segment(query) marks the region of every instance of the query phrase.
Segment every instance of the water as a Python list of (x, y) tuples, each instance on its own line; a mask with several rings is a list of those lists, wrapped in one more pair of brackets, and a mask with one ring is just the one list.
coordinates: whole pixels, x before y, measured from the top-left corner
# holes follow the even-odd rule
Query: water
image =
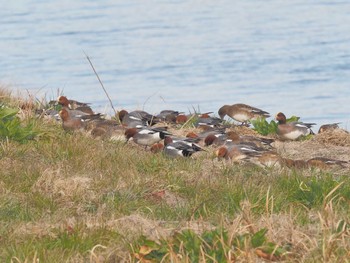
[(217, 111), (222, 104), (244, 103), (259, 107), (273, 114), (281, 111), (288, 115), (300, 115), (303, 121), (311, 121), (319, 123), (342, 122), (341, 127), (350, 128), (350, 2), (333, 0), (288, 1), (230, 0), (208, 1), (160, 1), (150, 0), (106, 1), (69, 0), (57, 1), (15, 0), (3, 4), (0, 13), (0, 80), (2, 84), (9, 84), (13, 89), (28, 90), (39, 97), (45, 94), (50, 98), (56, 98), (58, 89), (70, 98), (91, 102), (95, 109), (112, 112), (107, 99), (83, 52), (89, 55), (117, 109), (143, 109), (155, 114), (163, 109), (174, 109), (188, 112), (194, 108), (204, 111)]

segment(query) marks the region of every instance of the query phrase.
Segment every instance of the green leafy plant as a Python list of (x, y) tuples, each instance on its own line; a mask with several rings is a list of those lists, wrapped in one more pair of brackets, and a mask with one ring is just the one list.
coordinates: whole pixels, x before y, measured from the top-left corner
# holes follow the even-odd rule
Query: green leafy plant
[(17, 141), (22, 143), (34, 138), (37, 135), (33, 128), (33, 123), (28, 123), (30, 124), (23, 125), (20, 119), (17, 115), (18, 111), (17, 109), (9, 108), (1, 105), (0, 110), (0, 139), (9, 139)]
[(295, 115), (292, 116), (286, 120), (287, 123), (294, 122), (298, 122), (300, 119), (300, 117), (294, 116)]
[[(252, 124), (254, 128), (253, 129), (262, 135), (276, 134), (277, 132), (278, 123), (272, 119), (269, 123), (265, 118), (261, 117), (255, 120), (251, 120), (251, 124)], [(295, 122), (299, 121), (300, 117), (294, 116), (292, 116), (286, 120), (287, 123), (291, 122)]]
[(267, 238), (266, 237), (267, 229), (265, 228), (262, 229), (252, 235), (251, 239), (251, 243), (254, 248), (260, 247), (261, 246), (265, 243)]
[(259, 118), (255, 120), (251, 120), (251, 122), (254, 128), (252, 128), (260, 134), (265, 135), (271, 134), (275, 134), (277, 133), (277, 129), (278, 123), (273, 120), (272, 119), (269, 123), (265, 118)]
[(267, 236), (266, 238), (267, 229), (264, 228), (254, 233), (249, 233), (241, 235), (236, 235), (230, 238), (226, 230), (220, 229), (215, 229), (210, 231), (206, 231), (201, 234), (197, 234), (191, 230), (186, 230), (176, 233), (171, 237), (167, 239), (163, 239), (158, 242), (150, 240), (143, 236), (140, 239), (137, 246), (137, 252), (132, 255), (141, 262), (160, 262), (169, 256), (176, 257), (185, 258), (191, 262), (200, 262), (204, 257), (206, 262), (227, 262), (229, 258), (239, 256), (240, 252), (247, 249), (254, 249), (258, 256), (268, 259), (276, 259), (282, 257), (287, 251), (283, 248), (272, 242), (267, 242)]

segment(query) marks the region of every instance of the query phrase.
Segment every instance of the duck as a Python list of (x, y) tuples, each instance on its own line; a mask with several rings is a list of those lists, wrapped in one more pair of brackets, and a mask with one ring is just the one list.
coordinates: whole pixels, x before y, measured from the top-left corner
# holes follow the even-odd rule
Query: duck
[[(118, 121), (112, 119), (96, 118), (97, 119), (93, 118), (87, 123), (86, 128), (87, 130), (91, 130), (98, 127), (104, 128), (115, 127), (121, 126), (118, 122)], [(81, 118), (84, 119), (90, 118), (87, 116), (85, 116)]]
[(318, 131), (318, 134), (323, 133), (328, 131), (332, 131), (336, 129), (339, 129), (339, 125), (337, 125), (341, 123), (333, 123), (331, 124), (327, 124), (321, 125)]
[(71, 110), (73, 115), (93, 115), (95, 114), (92, 110), (90, 106), (86, 103), (79, 102), (75, 100), (70, 100), (65, 96), (59, 96), (57, 100), (58, 104), (59, 104), (64, 108), (67, 110)]
[(209, 134), (205, 137), (204, 142), (205, 146), (215, 145), (216, 146), (221, 146), (225, 144), (226, 144), (228, 138), (227, 134)]
[(124, 135), (125, 133), (126, 140), (128, 141), (132, 138), (135, 143), (146, 147), (148, 146), (152, 146), (154, 144), (159, 142), (164, 139), (166, 135), (171, 135), (170, 133), (166, 131), (166, 128), (162, 127), (154, 128), (145, 127), (141, 128), (130, 128), (126, 129)]
[(118, 117), (122, 125), (128, 128), (136, 128), (140, 127), (151, 126), (160, 121), (156, 116), (152, 115), (147, 112), (141, 110), (137, 110), (130, 112), (125, 111), (127, 110), (122, 110), (118, 112)]
[(176, 118), (175, 123), (178, 124), (184, 125), (185, 124), (191, 120), (195, 121), (194, 122), (193, 124), (197, 127), (199, 126), (199, 127), (201, 126), (197, 124), (200, 122), (204, 122), (201, 124), (206, 126), (212, 121), (208, 120), (204, 120), (202, 119), (214, 118), (209, 116), (209, 114), (213, 112), (200, 113), (200, 114), (197, 113), (186, 115), (182, 112), (176, 116)]
[(171, 138), (173, 142), (184, 141), (182, 142), (193, 143), (198, 143), (201, 139), (202, 138), (196, 137), (189, 137), (191, 136), (187, 137), (188, 136), (184, 137), (170, 136), (167, 136)]
[(222, 146), (218, 149), (217, 149), (215, 153), (218, 158), (223, 158), (227, 160), (230, 160), (234, 162), (246, 161), (253, 157), (255, 157), (260, 156), (263, 152), (262, 150), (251, 146), (242, 144), (230, 144)]
[(300, 138), (302, 136), (306, 136), (310, 134), (314, 134), (311, 128), (315, 123), (290, 122), (286, 123), (286, 116), (282, 112), (278, 112), (280, 113), (277, 113), (275, 118), (278, 122), (277, 131), (277, 135), (283, 140), (296, 140)]
[(206, 127), (216, 127), (220, 126), (223, 122), (223, 120), (219, 118), (215, 117), (206, 116), (204, 117), (198, 117), (194, 123), (194, 126), (197, 127), (203, 126)]
[(313, 167), (323, 169), (328, 169), (335, 166), (339, 166), (343, 168), (346, 167), (343, 165), (349, 163), (346, 161), (339, 160), (323, 157), (315, 157), (306, 161), (309, 167)]
[(71, 116), (68, 110), (64, 109), (62, 109), (61, 111), (60, 109), (59, 115), (62, 121), (62, 126), (65, 131), (69, 131), (84, 130), (86, 125), (86, 124), (83, 120), (83, 119), (73, 116)]
[(193, 131), (188, 133), (186, 136), (186, 137), (199, 138), (204, 140), (207, 136), (212, 134), (215, 135), (225, 134), (226, 127), (218, 127), (200, 126), (202, 127), (198, 127), (203, 130), (202, 131), (198, 133), (193, 132)]
[(264, 138), (252, 136), (241, 136), (237, 133), (233, 131), (228, 131), (227, 133), (221, 134), (210, 134), (206, 137), (204, 141), (206, 146), (213, 145), (211, 144), (217, 145), (230, 144), (228, 143), (240, 144), (251, 145), (251, 146), (260, 148), (264, 147), (268, 148), (272, 148), (271, 144), (274, 142), (274, 139)]
[(155, 117), (161, 121), (168, 123), (176, 123), (177, 117), (181, 114), (182, 114), (181, 112), (173, 110), (162, 110), (159, 114), (155, 115), (157, 116)]
[(282, 166), (284, 162), (283, 158), (276, 152), (274, 151), (266, 151), (268, 152), (264, 152), (260, 155), (258, 155), (251, 159), (251, 161), (259, 166), (264, 167), (282, 167)]
[(175, 123), (178, 124), (184, 124), (188, 121), (188, 117), (184, 114), (179, 114), (176, 118), (176, 119)]
[(172, 137), (167, 136), (164, 140), (164, 147), (163, 151), (166, 156), (174, 158), (175, 157), (189, 157), (193, 155), (195, 153), (199, 151), (203, 151), (205, 150), (198, 145), (197, 144), (185, 141), (177, 140), (179, 141), (173, 141)]
[(229, 140), (231, 140), (235, 143), (245, 144), (249, 144), (253, 145), (257, 147), (261, 147), (272, 148), (272, 145), (271, 145), (275, 140), (270, 138), (266, 138), (248, 135), (240, 135), (234, 131), (229, 131), (226, 133), (228, 136)]
[(271, 115), (267, 112), (255, 107), (241, 103), (237, 104), (229, 105), (227, 105), (222, 106), (218, 111), (218, 113), (221, 119), (223, 119), (226, 115), (237, 121), (242, 123), (242, 125), (247, 125), (248, 121), (256, 119), (260, 117), (265, 118), (271, 117), (269, 116)]
[(95, 139), (98, 138), (98, 139), (114, 141), (120, 141), (125, 142), (126, 138), (124, 134), (125, 132), (125, 127), (122, 126), (117, 123), (117, 121), (113, 120), (108, 120), (102, 119), (104, 120), (91, 120), (93, 121), (87, 123), (86, 128), (86, 129), (91, 131), (90, 132), (91, 136)]
[(282, 158), (282, 161), (281, 161), (283, 165), (289, 168), (291, 168), (304, 169), (308, 167), (308, 165), (306, 161), (305, 160), (297, 159), (296, 160), (287, 158)]
[(164, 144), (160, 142), (154, 144), (150, 147), (150, 151), (153, 153), (158, 153), (162, 152), (164, 148)]

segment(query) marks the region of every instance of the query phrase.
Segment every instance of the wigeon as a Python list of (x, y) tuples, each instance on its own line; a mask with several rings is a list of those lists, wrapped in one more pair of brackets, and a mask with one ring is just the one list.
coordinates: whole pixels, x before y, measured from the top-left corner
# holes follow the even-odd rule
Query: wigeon
[(226, 134), (210, 134), (205, 137), (204, 142), (205, 145), (208, 146), (212, 145), (219, 146), (226, 144), (228, 138)]
[(199, 139), (197, 138), (202, 139), (197, 135), (199, 134), (194, 133), (196, 132), (190, 131), (192, 132), (188, 132), (186, 135), (187, 138)]
[[(214, 135), (225, 134), (225, 127), (215, 127), (203, 126), (199, 128), (202, 128), (203, 130), (203, 131), (197, 134), (193, 133), (192, 131), (192, 135), (196, 135), (196, 137), (198, 137), (204, 140), (207, 136), (212, 134)], [(187, 135), (186, 136), (187, 138)]]
[(214, 112), (207, 112), (205, 113), (201, 113), (197, 114), (198, 118), (210, 118), (212, 117), (208, 114), (212, 114)]
[(189, 143), (198, 143), (201, 139), (198, 137), (182, 137), (170, 136), (166, 136), (171, 138), (173, 142), (182, 141)]
[(286, 123), (286, 117), (282, 112), (278, 112), (275, 118), (278, 122), (277, 133), (280, 138), (284, 140), (295, 140), (301, 137), (301, 136), (305, 136), (310, 134), (314, 134), (312, 130), (311, 129), (312, 125), (315, 125), (315, 123), (290, 122)]
[(215, 153), (217, 157), (226, 159), (227, 160), (231, 160), (235, 162), (239, 162), (245, 160), (249, 160), (249, 158), (259, 156), (264, 152), (256, 148), (246, 145), (239, 145), (232, 144), (230, 145), (226, 145), (219, 148)]
[(155, 123), (159, 122), (159, 119), (155, 116), (148, 113), (144, 111), (138, 110), (130, 112), (128, 112), (125, 110), (121, 110), (118, 114), (119, 120), (121, 121), (122, 125), (126, 127), (131, 128), (141, 127), (154, 125)]
[(54, 119), (57, 121), (59, 121), (61, 120), (59, 116), (59, 112), (57, 110), (53, 109), (37, 109), (36, 111), (35, 109), (35, 114), (41, 116), (45, 118)]
[(277, 153), (273, 151), (268, 151), (251, 159), (252, 162), (260, 166), (265, 167), (281, 167), (283, 164), (283, 158)]
[(176, 123), (179, 124), (184, 124), (188, 121), (188, 117), (187, 116), (183, 114), (179, 114), (176, 118)]
[(253, 145), (257, 147), (266, 147), (270, 148), (272, 147), (271, 145), (275, 140), (273, 139), (260, 137), (248, 135), (240, 135), (237, 133), (233, 131), (228, 131), (227, 133), (228, 139), (237, 144), (249, 144)]
[(82, 115), (87, 114), (91, 115), (94, 114), (94, 113), (88, 104), (89, 103), (84, 103), (73, 100), (69, 100), (66, 96), (59, 96), (57, 100), (57, 102), (61, 105), (66, 109), (77, 111), (73, 114), (76, 115)]
[(198, 145), (197, 144), (184, 141), (180, 141), (180, 140), (175, 142), (171, 139), (173, 138), (167, 136), (164, 141), (164, 148), (163, 150), (164, 154), (170, 157), (189, 157), (196, 152), (205, 150)]
[(169, 110), (162, 110), (158, 115), (157, 113), (156, 118), (164, 122), (171, 123), (176, 123), (177, 118), (180, 113), (179, 111)]
[(165, 138), (166, 135), (171, 135), (170, 133), (165, 130), (165, 128), (149, 128), (143, 127), (145, 128), (129, 128), (125, 130), (125, 136), (127, 141), (131, 139), (132, 138), (135, 143), (140, 145), (147, 146), (145, 147), (150, 146), (160, 141)]
[(223, 120), (219, 118), (215, 117), (205, 116), (204, 118), (202, 117), (197, 118), (195, 122), (194, 121), (194, 126), (196, 127), (203, 126), (216, 127), (222, 124), (223, 122)]
[[(91, 130), (98, 127), (107, 128), (112, 127), (116, 127), (120, 126), (118, 122), (116, 120), (110, 119), (106, 119), (99, 118), (95, 119), (90, 119), (92, 120), (88, 122), (86, 128), (87, 130)], [(84, 116), (85, 117), (81, 117), (84, 119), (85, 118), (89, 118)]]
[(85, 128), (86, 124), (82, 119), (74, 116), (71, 116), (67, 110), (66, 109), (62, 109), (59, 113), (59, 115), (62, 120), (62, 126), (64, 130), (69, 131), (81, 130)]
[(152, 145), (150, 149), (151, 152), (154, 153), (158, 153), (163, 151), (164, 147), (165, 146), (161, 143), (156, 143)]
[(58, 97), (58, 101), (61, 105), (65, 105), (71, 108), (71, 109), (75, 109), (79, 107), (89, 106), (91, 104), (89, 103), (85, 103), (74, 100), (69, 99), (68, 100), (66, 96), (60, 96)]
[[(204, 140), (205, 145), (207, 146), (214, 145), (219, 146), (229, 144), (240, 144), (239, 137), (237, 134), (228, 132), (229, 133), (217, 134), (209, 134)], [(238, 136), (236, 139), (236, 135)]]
[(226, 115), (237, 121), (242, 123), (243, 124), (247, 124), (248, 121), (256, 119), (260, 117), (268, 118), (270, 115), (269, 113), (260, 109), (244, 104), (239, 104), (229, 105), (225, 105), (220, 108), (218, 112), (219, 115), (222, 120)]
[(90, 133), (93, 138), (97, 138), (105, 140), (118, 141), (125, 142), (126, 140), (124, 133), (125, 133), (125, 129), (123, 126), (111, 124), (109, 125), (106, 123), (102, 125), (97, 125), (93, 128), (92, 128)]
[(295, 160), (287, 158), (283, 158), (282, 160), (282, 164), (287, 167), (289, 168), (293, 168), (302, 169), (309, 167), (308, 166), (307, 162), (305, 160), (301, 160), (299, 159)]
[(217, 145), (229, 144), (231, 142), (234, 144), (241, 144), (250, 145), (254, 147), (267, 147), (272, 148), (271, 143), (275, 142), (274, 141), (273, 139), (264, 138), (252, 136), (241, 136), (235, 132), (233, 131), (228, 131), (227, 133), (223, 134), (209, 134), (204, 140), (206, 145), (208, 146), (212, 144)]
[(323, 169), (328, 169), (335, 166), (346, 167), (343, 165), (349, 163), (346, 161), (339, 160), (323, 157), (314, 157), (314, 158), (307, 160), (307, 164), (311, 167), (313, 167)]
[(182, 113), (181, 112), (178, 116), (177, 114), (175, 122), (177, 124), (185, 124), (191, 120), (193, 120), (196, 127), (200, 126), (199, 124), (198, 126), (198, 122), (202, 122), (202, 124), (200, 125), (204, 125), (206, 126), (210, 124), (210, 122), (214, 122), (211, 120), (202, 120), (204, 119), (208, 119), (213, 118), (208, 115), (213, 112), (206, 112), (208, 113), (199, 114), (195, 113), (195, 114), (186, 115)]
[(339, 128), (338, 124), (340, 123), (334, 123), (332, 124), (327, 124), (321, 125), (318, 131), (319, 134), (324, 132), (331, 131), (336, 130), (334, 129), (339, 129)]

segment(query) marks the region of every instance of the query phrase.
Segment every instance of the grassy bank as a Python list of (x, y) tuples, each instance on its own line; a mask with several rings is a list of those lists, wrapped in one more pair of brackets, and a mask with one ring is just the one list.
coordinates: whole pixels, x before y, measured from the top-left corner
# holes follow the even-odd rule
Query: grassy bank
[(0, 143), (0, 257), (2, 262), (55, 262), (157, 262), (161, 260), (179, 262), (226, 262), (257, 262), (269, 259), (288, 262), (350, 262), (350, 170), (340, 172), (315, 170), (271, 169), (248, 165), (236, 165), (215, 159), (210, 147), (206, 153), (187, 159), (170, 159), (160, 154), (153, 154), (136, 145), (96, 140), (82, 133), (65, 133), (58, 122), (34, 116), (32, 102), (25, 103), (4, 91), (1, 96), (2, 104), (20, 110), (18, 115), (23, 125), (29, 124), (35, 135), (25, 141), (17, 141), (13, 139), (2, 139)]

